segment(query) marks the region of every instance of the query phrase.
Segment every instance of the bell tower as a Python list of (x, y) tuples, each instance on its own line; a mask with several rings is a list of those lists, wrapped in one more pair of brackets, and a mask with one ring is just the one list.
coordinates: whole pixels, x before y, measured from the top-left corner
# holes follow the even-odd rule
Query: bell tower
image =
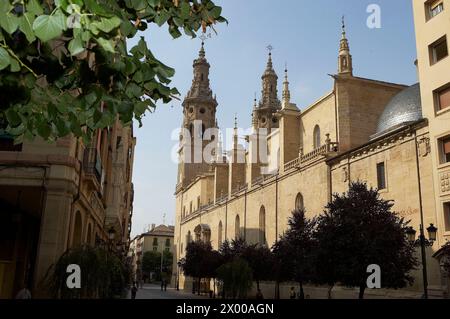
[(207, 147), (212, 153), (205, 157), (205, 148), (209, 145), (217, 143), (218, 131), (216, 117), (217, 101), (211, 90), (209, 76), (210, 65), (207, 61), (203, 41), (199, 53), (199, 57), (193, 61), (193, 79), (191, 88), (187, 94), (182, 104), (183, 108), (183, 116), (182, 131), (180, 135), (180, 147), (179, 152), (180, 160), (179, 162), (178, 185), (186, 186), (192, 182), (197, 176), (212, 172), (212, 163), (216, 157), (215, 148)]
[(259, 104), (253, 109), (253, 124), (255, 129), (259, 129), (263, 128), (267, 129), (267, 134), (270, 134), (273, 128), (278, 128), (279, 126), (277, 117), (275, 115), (276, 112), (281, 109), (281, 103), (278, 97), (277, 83), (278, 77), (273, 68), (271, 49), (274, 49), (269, 45), (269, 55), (267, 65), (263, 75), (262, 76), (262, 95)]
[(340, 42), (339, 54), (338, 63), (338, 74), (340, 75), (344, 75), (353, 76), (352, 54), (351, 56), (350, 52), (350, 49), (348, 40), (346, 36), (345, 23), (344, 17), (342, 17), (342, 36)]

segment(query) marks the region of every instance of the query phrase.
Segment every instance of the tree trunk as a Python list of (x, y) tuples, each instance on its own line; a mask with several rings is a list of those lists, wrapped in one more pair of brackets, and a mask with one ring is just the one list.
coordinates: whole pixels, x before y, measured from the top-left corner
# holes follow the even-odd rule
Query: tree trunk
[(303, 299), (301, 300), (305, 299), (304, 291), (303, 289), (303, 285), (301, 281), (299, 282), (300, 288), (300, 292), (299, 299)]
[(359, 294), (359, 299), (364, 299), (364, 294), (366, 287), (365, 285), (361, 285), (360, 287)]
[(199, 278), (198, 281), (198, 296), (200, 296), (201, 292), (201, 278)]
[(257, 287), (258, 292), (260, 288), (260, 284), (259, 280), (256, 280), (257, 286)]
[(196, 278), (193, 277), (192, 280), (192, 293), (195, 294), (196, 293), (195, 289), (196, 283)]

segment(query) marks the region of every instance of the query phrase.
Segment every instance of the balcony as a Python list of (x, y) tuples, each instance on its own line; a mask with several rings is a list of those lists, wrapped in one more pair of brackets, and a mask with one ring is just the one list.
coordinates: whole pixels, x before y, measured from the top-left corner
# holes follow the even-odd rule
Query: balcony
[(103, 169), (100, 156), (96, 148), (86, 148), (84, 152), (83, 163), (83, 168), (86, 178), (89, 179), (101, 189), (102, 185)]
[(335, 142), (331, 142), (327, 133), (326, 144), (306, 154), (302, 154), (297, 158), (289, 162), (284, 165), (284, 172), (294, 169), (298, 169), (307, 164), (315, 160), (332, 155), (337, 153), (339, 149), (339, 144)]

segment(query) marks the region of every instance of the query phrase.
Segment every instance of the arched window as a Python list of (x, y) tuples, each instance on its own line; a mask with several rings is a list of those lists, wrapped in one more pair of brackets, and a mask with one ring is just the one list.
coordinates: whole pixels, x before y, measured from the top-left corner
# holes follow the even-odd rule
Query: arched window
[(317, 124), (314, 129), (313, 136), (314, 149), (316, 149), (320, 147), (321, 145), (321, 135), (320, 128)]
[(92, 229), (91, 224), (89, 224), (87, 232), (86, 242), (88, 245), (92, 245)]
[(238, 214), (235, 219), (235, 239), (237, 240), (241, 237), (240, 226), (240, 218)]
[(82, 220), (80, 211), (77, 211), (75, 217), (74, 225), (74, 229), (72, 241), (72, 246), (75, 247), (80, 246), (82, 243)]
[(262, 246), (266, 244), (266, 218), (265, 207), (263, 206), (261, 206), (259, 216), (259, 244)]
[(222, 244), (223, 240), (223, 228), (221, 220), (219, 223), (218, 230), (218, 247), (219, 249)]
[(188, 245), (190, 242), (191, 244), (191, 233), (189, 230), (186, 236), (186, 249)]
[(295, 200), (295, 209), (298, 210), (303, 210), (304, 208), (304, 201), (303, 197), (301, 193), (298, 193)]

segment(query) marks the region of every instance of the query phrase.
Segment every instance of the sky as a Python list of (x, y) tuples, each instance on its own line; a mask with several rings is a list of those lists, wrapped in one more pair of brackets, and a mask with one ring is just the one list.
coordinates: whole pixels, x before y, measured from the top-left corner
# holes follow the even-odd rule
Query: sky
[[(269, 44), (275, 48), (272, 52), (274, 67), (279, 77), (279, 92), (280, 96), (284, 67), (287, 62), (292, 102), (302, 109), (333, 89), (330, 74), (336, 73), (339, 42), (341, 34), (341, 16), (345, 15), (347, 33), (353, 58), (354, 75), (366, 78), (411, 85), (417, 82), (417, 75), (415, 66), (416, 52), (412, 8), (412, 0), (241, 0), (216, 0), (215, 3), (223, 8), (223, 15), (230, 23), (217, 26), (205, 45), (207, 59), (211, 65), (210, 75), (211, 87), (218, 100), (217, 118), (220, 129), (233, 127), (235, 113), (237, 114), (239, 127), (250, 128), (252, 107), (255, 93), (260, 97), (261, 87), (261, 76), (265, 68), (268, 52), (266, 48)], [(175, 199), (174, 195), (177, 173), (177, 164), (172, 161), (172, 150), (176, 144), (171, 135), (182, 124), (182, 110), (181, 101), (174, 101), (166, 105), (160, 103), (154, 112), (146, 115), (141, 128), (136, 127), (134, 132), (137, 139), (133, 177), (135, 191), (132, 236), (142, 233), (151, 224), (173, 224), (175, 219)], [(175, 40), (170, 37), (166, 25), (160, 28), (153, 26), (129, 41), (130, 47), (136, 43), (140, 36), (144, 36), (150, 48), (156, 57), (176, 70), (172, 85), (178, 88), (182, 99), (190, 88), (193, 73), (192, 62), (198, 57), (201, 41), (186, 36)], [(372, 29), (367, 26), (367, 6), (375, 4), (381, 8), (381, 28)]]

